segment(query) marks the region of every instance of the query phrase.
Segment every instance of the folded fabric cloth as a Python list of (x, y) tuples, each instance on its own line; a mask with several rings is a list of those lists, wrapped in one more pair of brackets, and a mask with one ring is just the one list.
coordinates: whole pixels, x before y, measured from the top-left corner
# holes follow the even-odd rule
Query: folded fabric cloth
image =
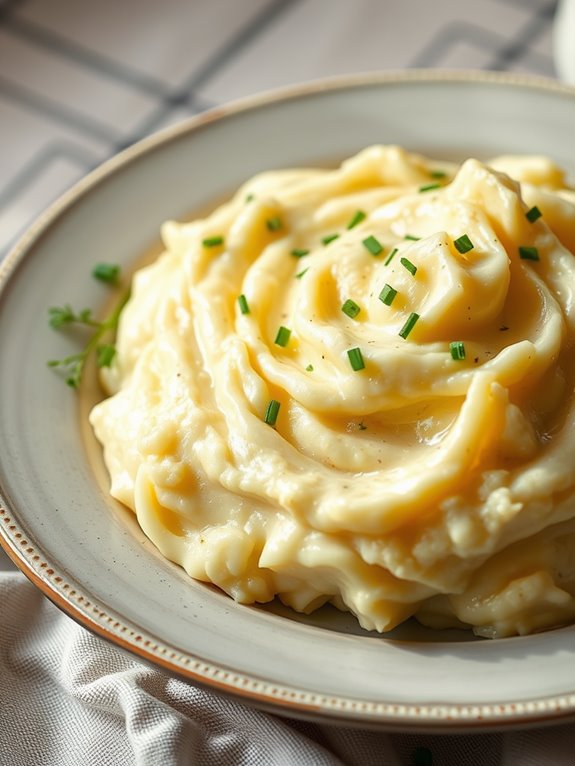
[(196, 764), (203, 766), (342, 766), (472, 766), (560, 766), (572, 764), (575, 747), (575, 724), (513, 732), (460, 735), (397, 734), (291, 720), (263, 712), (199, 687), (145, 664), (87, 631), (58, 610), (19, 572), (0, 572), (0, 699), (0, 766), (185, 766)]

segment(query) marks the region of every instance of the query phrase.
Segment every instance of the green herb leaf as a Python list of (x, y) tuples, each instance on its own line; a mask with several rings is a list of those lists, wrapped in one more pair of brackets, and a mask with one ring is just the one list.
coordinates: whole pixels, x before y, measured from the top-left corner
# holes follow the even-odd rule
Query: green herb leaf
[(296, 280), (297, 279), (301, 279), (309, 269), (309, 267), (306, 268), (295, 275)]
[(245, 315), (245, 314), (249, 314), (250, 312), (249, 306), (245, 295), (241, 294), (238, 298), (238, 302), (240, 310), (241, 313)]
[(375, 256), (380, 255), (383, 251), (383, 247), (376, 237), (372, 235), (364, 239), (362, 243), (371, 254)]
[(454, 341), (450, 343), (450, 352), (452, 359), (457, 360), (465, 360), (465, 349), (463, 341)]
[(295, 249), (291, 250), (291, 255), (296, 258), (301, 258), (309, 254), (310, 251), (307, 249)]
[(310, 372), (314, 370), (313, 365), (311, 364), (309, 364), (305, 369)]
[(537, 206), (533, 206), (526, 212), (525, 216), (529, 222), (533, 223), (537, 220), (543, 215)]
[(427, 184), (420, 186), (418, 191), (421, 193), (427, 192), (441, 188), (441, 185), (438, 183), (430, 183), (432, 184)]
[(327, 245), (338, 238), (339, 238), (340, 235), (338, 233), (334, 233), (329, 235), (324, 236), (321, 240), (323, 245)]
[(397, 248), (394, 248), (389, 255), (385, 261), (384, 264), (386, 266), (390, 264), (396, 254), (397, 254), (398, 250)]
[(521, 259), (533, 261), (539, 261), (539, 253), (537, 247), (525, 246), (518, 246), (519, 254)]
[(391, 306), (397, 294), (397, 290), (388, 284), (386, 284), (379, 295), (379, 299), (387, 306)]
[(356, 318), (359, 313), (360, 313), (361, 309), (357, 303), (351, 299), (347, 299), (341, 307), (342, 312), (351, 318)]
[(61, 307), (53, 307), (48, 310), (50, 326), (59, 331), (74, 323), (92, 328), (93, 332), (82, 351), (59, 360), (51, 360), (47, 362), (48, 367), (64, 369), (66, 375), (66, 383), (75, 389), (80, 386), (84, 367), (87, 360), (95, 351), (97, 366), (102, 367), (110, 366), (117, 351), (112, 343), (102, 343), (105, 337), (112, 334), (116, 331), (121, 313), (129, 297), (129, 292), (127, 290), (112, 312), (101, 322), (94, 320), (90, 309), (84, 309), (77, 313), (68, 305)]
[(466, 233), (454, 241), (454, 245), (460, 254), (464, 254), (475, 248), (474, 246)]
[(207, 248), (217, 247), (218, 246), (223, 245), (224, 241), (224, 237), (220, 235), (214, 235), (216, 236), (209, 237), (202, 240), (203, 246)]
[(279, 216), (274, 216), (276, 217), (271, 218), (266, 221), (266, 225), (269, 231), (275, 232), (282, 228), (282, 222)]
[(348, 357), (351, 366), (354, 371), (359, 371), (365, 368), (365, 363), (362, 354), (361, 350), (357, 347), (347, 350)]
[(116, 354), (116, 349), (114, 345), (110, 344), (104, 344), (97, 347), (96, 352), (97, 367), (101, 368), (106, 367), (110, 367), (114, 358)]
[(407, 320), (402, 328), (399, 332), (399, 334), (402, 338), (407, 339), (420, 317), (420, 315), (414, 312), (409, 315)]
[(111, 284), (117, 283), (121, 270), (119, 265), (104, 263), (99, 263), (92, 269), (92, 276), (101, 281)]
[(414, 277), (417, 271), (417, 267), (408, 259), (404, 257), (400, 258), (400, 262)]
[(431, 170), (429, 174), (431, 178), (438, 180), (439, 180), (443, 179), (447, 177), (447, 173), (443, 171), (439, 170)]
[(281, 406), (279, 401), (272, 399), (269, 403), (266, 410), (264, 417), (264, 422), (269, 425), (275, 426), (279, 412)]
[(357, 210), (356, 212), (348, 224), (346, 229), (350, 230), (362, 222), (366, 217), (366, 213), (361, 210)]
[(77, 313), (67, 303), (64, 307), (52, 307), (48, 309), (49, 319), (50, 326), (54, 329), (58, 329), (65, 325), (74, 323), (91, 326), (98, 326), (99, 323), (92, 319), (92, 313), (90, 309), (84, 309)]
[(407, 234), (404, 237), (405, 240), (414, 241), (418, 241), (422, 238)]
[(274, 343), (282, 347), (286, 347), (290, 339), (291, 334), (291, 330), (281, 325), (277, 332), (277, 334)]

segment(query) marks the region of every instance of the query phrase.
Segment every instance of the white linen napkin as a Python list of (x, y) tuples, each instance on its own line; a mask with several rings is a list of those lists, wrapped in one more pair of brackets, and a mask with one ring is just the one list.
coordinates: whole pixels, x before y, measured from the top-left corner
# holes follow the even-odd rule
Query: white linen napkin
[(82, 628), (57, 609), (18, 571), (0, 572), (0, 766), (190, 766), (311, 766), (571, 766), (575, 749), (575, 723), (515, 732), (461, 735), (396, 734), (296, 721), (255, 710), (233, 699), (212, 693), (144, 664)]

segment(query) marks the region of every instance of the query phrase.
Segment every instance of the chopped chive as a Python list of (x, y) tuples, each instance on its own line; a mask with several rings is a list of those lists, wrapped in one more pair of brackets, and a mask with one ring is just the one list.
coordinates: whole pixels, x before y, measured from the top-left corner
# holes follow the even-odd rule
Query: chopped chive
[(379, 295), (379, 299), (386, 305), (391, 306), (397, 294), (397, 290), (388, 284), (386, 284)]
[(249, 306), (245, 295), (241, 294), (238, 298), (238, 303), (242, 314), (249, 314), (250, 312)]
[(386, 266), (389, 265), (392, 260), (398, 251), (398, 249), (394, 248), (389, 255), (385, 261), (384, 265)]
[(529, 222), (533, 223), (543, 215), (537, 206), (533, 206), (526, 212), (525, 216)]
[(254, 200), (255, 198), (255, 197), (253, 193), (248, 193), (245, 198), (245, 202), (248, 203)]
[(116, 264), (100, 263), (95, 265), (92, 271), (92, 276), (100, 281), (112, 284), (117, 282), (120, 272), (120, 266)]
[(311, 364), (309, 364), (305, 369), (310, 372), (314, 370), (313, 365)]
[(309, 267), (306, 268), (295, 275), (296, 280), (297, 279), (301, 279), (304, 275), (309, 269)]
[(352, 229), (360, 223), (366, 218), (366, 213), (361, 210), (357, 210), (356, 212), (348, 224), (347, 227), (348, 230)]
[(274, 343), (282, 347), (286, 347), (289, 341), (291, 334), (291, 330), (281, 325), (277, 332), (277, 334)]
[(278, 230), (282, 227), (282, 223), (280, 218), (277, 216), (266, 220), (266, 225), (269, 231), (273, 232)]
[(371, 254), (375, 256), (379, 255), (383, 252), (383, 248), (377, 238), (371, 235), (362, 241), (362, 243)]
[(442, 186), (438, 183), (430, 183), (432, 184), (427, 184), (420, 186), (418, 191), (421, 193), (426, 192), (440, 188)]
[(214, 247), (219, 246), (223, 244), (224, 240), (223, 236), (219, 235), (214, 236), (203, 239), (202, 243), (205, 248)]
[(443, 179), (447, 177), (447, 173), (443, 171), (439, 170), (431, 170), (429, 174), (431, 178), (438, 180), (439, 180)]
[(400, 263), (413, 275), (415, 275), (417, 271), (417, 267), (408, 259), (404, 257), (400, 258)]
[(329, 235), (324, 236), (321, 240), (323, 245), (327, 245), (331, 242), (338, 238), (339, 238), (340, 234), (334, 233)]
[(280, 408), (280, 402), (272, 398), (269, 403), (266, 410), (264, 418), (264, 422), (272, 426), (276, 424), (277, 419)]
[(519, 254), (521, 259), (535, 261), (539, 261), (539, 255), (537, 247), (525, 246), (518, 246)]
[(465, 359), (465, 349), (463, 341), (454, 341), (450, 343), (450, 352), (452, 359), (457, 360), (461, 360)]
[(347, 352), (349, 360), (351, 366), (354, 371), (359, 371), (365, 368), (365, 363), (361, 351), (358, 347), (350, 349)]
[(347, 299), (341, 307), (342, 312), (351, 318), (355, 318), (359, 313), (361, 309), (360, 306), (351, 299)]
[(300, 258), (305, 256), (309, 254), (310, 251), (307, 249), (294, 249), (292, 250), (291, 251), (291, 255), (296, 258)]
[(474, 248), (474, 246), (466, 233), (454, 241), (454, 245), (460, 254), (464, 254), (468, 252)]
[(420, 315), (414, 312), (409, 315), (407, 320), (402, 328), (399, 332), (399, 334), (402, 338), (407, 339), (413, 328), (419, 319)]
[(406, 240), (414, 241), (418, 241), (422, 238), (408, 234), (404, 236), (405, 241)]

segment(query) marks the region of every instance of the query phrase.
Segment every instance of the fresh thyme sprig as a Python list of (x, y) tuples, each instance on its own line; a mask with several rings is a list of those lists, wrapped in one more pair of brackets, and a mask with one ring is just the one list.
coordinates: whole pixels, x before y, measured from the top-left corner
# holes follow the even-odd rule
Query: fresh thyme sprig
[(92, 353), (96, 354), (96, 363), (99, 368), (110, 367), (117, 351), (114, 344), (106, 341), (117, 329), (120, 315), (129, 297), (129, 291), (126, 291), (114, 309), (104, 320), (100, 321), (93, 318), (92, 311), (88, 307), (77, 312), (68, 304), (61, 306), (49, 308), (48, 313), (50, 326), (57, 331), (75, 325), (79, 325), (93, 329), (93, 333), (84, 347), (81, 351), (63, 358), (46, 362), (49, 367), (64, 369), (66, 383), (71, 387), (77, 389), (80, 385), (85, 364)]

